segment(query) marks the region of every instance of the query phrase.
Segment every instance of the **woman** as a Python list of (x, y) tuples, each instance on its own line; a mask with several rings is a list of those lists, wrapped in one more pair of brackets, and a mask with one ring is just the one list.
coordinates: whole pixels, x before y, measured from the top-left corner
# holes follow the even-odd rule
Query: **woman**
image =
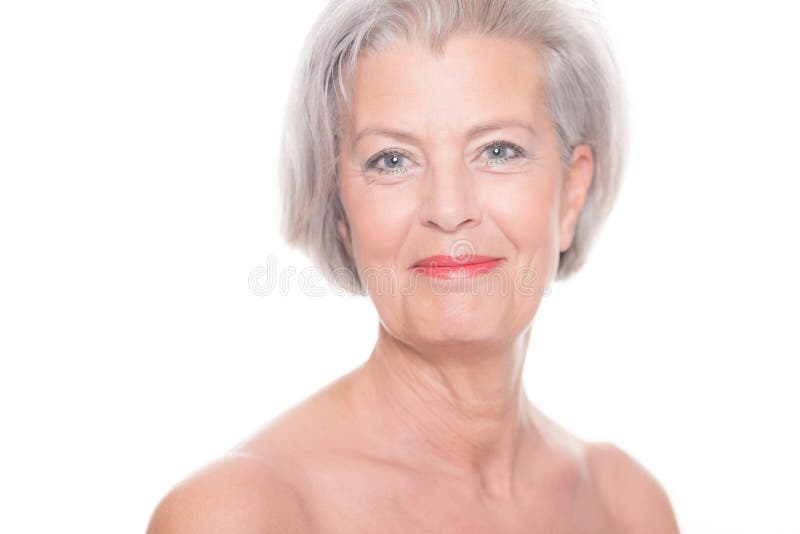
[(622, 172), (625, 138), (623, 99), (618, 74), (603, 31), (591, 9), (565, 0), (336, 0), (330, 3), (310, 33), (297, 75), (285, 126), (282, 174), (285, 209), (285, 233), (290, 243), (303, 247), (336, 285), (372, 298), (380, 317), (378, 341), (366, 362), (274, 420), (254, 436), (173, 489), (157, 507), (148, 530), (153, 534), (186, 532), (347, 533), (674, 533), (679, 531), (668, 497), (651, 474), (615, 445), (581, 441), (541, 413), (527, 399), (520, 379), (533, 320), (546, 286), (573, 273), (583, 265), (593, 236), (612, 206)]

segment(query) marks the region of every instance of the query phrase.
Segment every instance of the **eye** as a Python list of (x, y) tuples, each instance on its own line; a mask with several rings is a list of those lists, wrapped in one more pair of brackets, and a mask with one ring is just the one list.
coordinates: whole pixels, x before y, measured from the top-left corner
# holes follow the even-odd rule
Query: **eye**
[(401, 166), (402, 161), (409, 158), (407, 154), (401, 151), (394, 149), (389, 149), (380, 152), (368, 160), (365, 166), (365, 170), (375, 169), (379, 174), (392, 175), (403, 175), (408, 173), (412, 170), (410, 168)]
[(483, 165), (491, 168), (503, 166), (512, 161), (524, 158), (526, 154), (525, 150), (513, 143), (505, 141), (494, 141), (483, 148), (481, 154), (488, 153), (490, 158), (484, 161)]
[[(403, 176), (412, 172), (411, 168), (402, 164), (404, 160), (410, 160), (410, 155), (402, 150), (394, 149), (387, 149), (371, 157), (364, 166), (364, 171), (373, 170), (382, 175)], [(505, 166), (512, 161), (524, 159), (527, 151), (515, 144), (507, 141), (498, 140), (490, 143), (482, 148), (481, 154), (489, 153), (489, 158), (480, 164), (490, 168)]]

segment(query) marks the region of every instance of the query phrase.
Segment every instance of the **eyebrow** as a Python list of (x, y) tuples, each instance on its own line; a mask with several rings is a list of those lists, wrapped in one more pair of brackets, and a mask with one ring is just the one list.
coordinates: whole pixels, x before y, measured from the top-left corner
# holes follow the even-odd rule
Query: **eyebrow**
[[(465, 135), (465, 140), (469, 140), (489, 131), (495, 131), (503, 128), (516, 126), (526, 129), (536, 137), (538, 137), (535, 129), (527, 123), (517, 120), (497, 120), (475, 125), (468, 130)], [(413, 144), (421, 145), (422, 141), (417, 137), (410, 133), (391, 128), (369, 127), (360, 131), (355, 138), (354, 143), (357, 143), (364, 137), (375, 134), (393, 138)]]

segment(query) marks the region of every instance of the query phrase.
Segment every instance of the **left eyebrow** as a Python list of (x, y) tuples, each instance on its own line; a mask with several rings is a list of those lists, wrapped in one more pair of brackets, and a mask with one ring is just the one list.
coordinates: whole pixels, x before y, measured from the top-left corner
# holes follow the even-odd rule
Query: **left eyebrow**
[[(503, 128), (516, 126), (527, 130), (536, 137), (538, 137), (535, 129), (530, 125), (522, 121), (510, 119), (512, 120), (497, 120), (473, 126), (466, 132), (465, 139), (469, 140), (482, 134), (491, 131), (495, 131)], [(421, 140), (412, 134), (404, 131), (389, 128), (369, 127), (360, 131), (356, 136), (354, 142), (356, 143), (365, 136), (375, 134), (398, 139), (413, 144), (422, 145)]]

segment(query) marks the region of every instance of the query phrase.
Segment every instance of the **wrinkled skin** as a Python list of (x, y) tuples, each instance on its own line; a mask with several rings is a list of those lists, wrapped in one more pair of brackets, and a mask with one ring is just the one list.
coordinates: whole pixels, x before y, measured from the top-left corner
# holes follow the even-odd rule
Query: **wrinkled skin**
[[(353, 117), (340, 140), (339, 189), (347, 218), (338, 229), (360, 269), (372, 267), (393, 273), (401, 288), (413, 284), (412, 264), (424, 256), (449, 253), (457, 242), (474, 253), (503, 258), (494, 272), (513, 282), (522, 269), (536, 274), (526, 291), (490, 292), (487, 275), (476, 277), (477, 291), (438, 293), (423, 282), (407, 293), (382, 291), (374, 278), (365, 284), (380, 317), (376, 346), (366, 362), (275, 419), (225, 457), (197, 472), (163, 499), (151, 522), (150, 534), (166, 532), (444, 533), (673, 534), (678, 531), (666, 494), (647, 471), (618, 448), (608, 444), (583, 442), (549, 419), (528, 401), (521, 380), (524, 357), (543, 290), (556, 274), (559, 254), (570, 246), (592, 177), (594, 155), (586, 144), (575, 147), (568, 167), (561, 161), (557, 137), (544, 104), (543, 60), (537, 49), (522, 42), (464, 34), (451, 37), (441, 58), (414, 41), (401, 41), (389, 50), (360, 56), (356, 73)], [(363, 134), (367, 128), (401, 130), (415, 139), (375, 132)], [(498, 127), (465, 137), (471, 127), (490, 123)], [(397, 156), (374, 157), (389, 148)]]

